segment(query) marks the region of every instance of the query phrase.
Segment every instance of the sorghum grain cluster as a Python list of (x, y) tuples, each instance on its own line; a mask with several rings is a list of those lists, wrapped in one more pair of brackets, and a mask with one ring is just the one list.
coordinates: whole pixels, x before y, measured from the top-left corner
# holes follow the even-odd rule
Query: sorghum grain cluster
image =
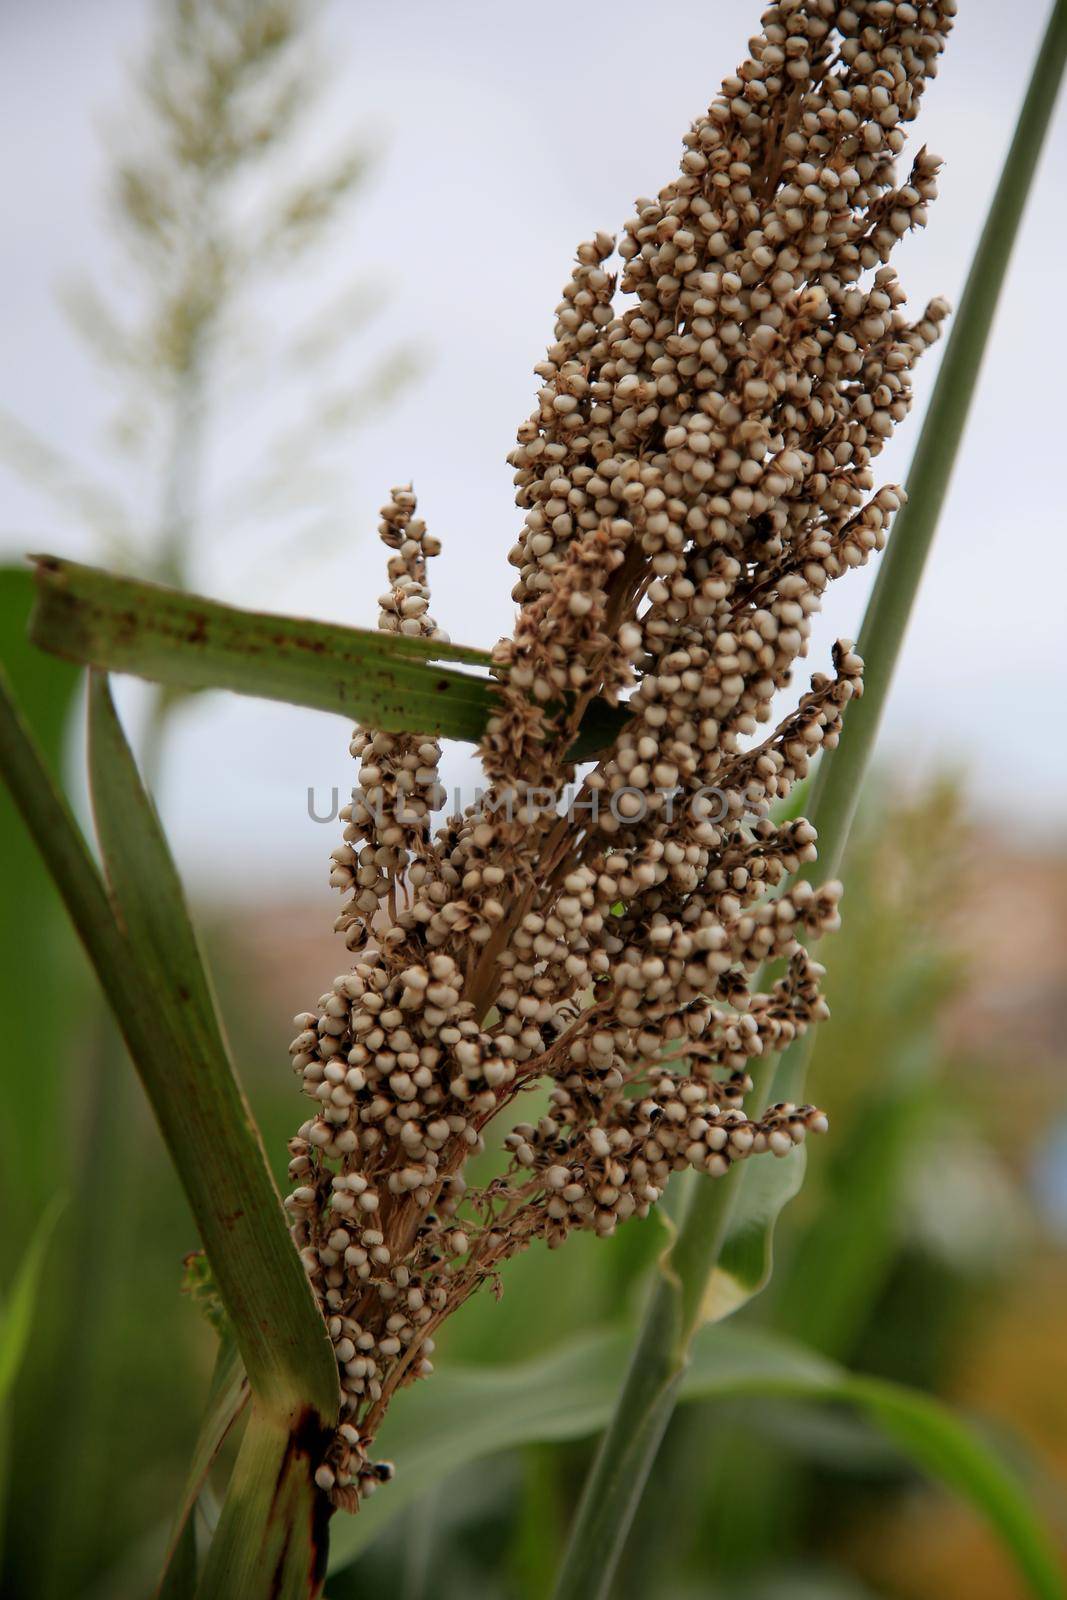
[[(488, 797), (434, 830), (439, 746), (433, 738), (358, 730), (352, 748), (361, 768), (331, 880), (348, 897), (338, 923), (355, 962), (298, 1022), (292, 1058), (315, 1109), (291, 1144), (292, 1228), (335, 1341), (346, 1416), (318, 1482), (350, 1509), (386, 1474), (370, 1447), (393, 1392), (431, 1368), (434, 1329), (510, 1256), (539, 1237), (557, 1246), (574, 1227), (609, 1236), (622, 1220), (648, 1214), (676, 1170), (719, 1176), (751, 1154), (785, 1155), (827, 1120), (815, 1107), (781, 1104), (747, 1115), (748, 1063), (783, 1046), (826, 1013), (808, 943), (837, 925), (837, 885), (814, 888), (795, 874), (815, 857), (816, 833), (804, 819), (775, 823), (768, 812), (837, 740), (846, 703), (861, 690), (862, 663), (844, 641), (786, 719), (764, 736), (776, 694), (790, 683), (826, 585), (882, 547), (900, 491), (875, 487), (872, 462), (909, 407), (911, 370), (947, 312), (940, 300), (910, 323), (889, 257), (898, 239), (925, 221), (939, 163), (922, 148), (899, 184), (895, 162), (951, 25), (955, 2), (784, 0), (767, 11), (746, 60), (686, 136), (679, 174), (655, 199), (640, 199), (618, 245), (602, 233), (580, 247), (544, 362), (536, 405), (510, 458), (525, 523), (509, 558), (518, 569), (516, 630), (495, 651), (501, 706), (482, 744)], [(435, 550), (408, 489), (395, 489), (380, 528), (391, 555), (381, 627), (433, 637), (425, 565)], [(476, 1192), (463, 1176), (490, 1123), (540, 1089), (537, 1120), (509, 1122), (506, 1172)], [(571, 756), (579, 723), (594, 698), (624, 707), (622, 730), (588, 771)], [(556, 801), (579, 779), (579, 801), (560, 817)], [(755, 975), (773, 963), (779, 978), (761, 990)]]

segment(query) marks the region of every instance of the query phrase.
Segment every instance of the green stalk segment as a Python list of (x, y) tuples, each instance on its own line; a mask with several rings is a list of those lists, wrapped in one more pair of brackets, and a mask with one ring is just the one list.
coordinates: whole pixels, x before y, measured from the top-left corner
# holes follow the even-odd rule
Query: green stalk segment
[(254, 1406), (236, 1461), (223, 1507), (195, 1594), (201, 1600), (315, 1600), (321, 1593), (327, 1566), (329, 1504), (314, 1485), (313, 1470), (327, 1440), (309, 1415), (304, 1426), (293, 1430)]

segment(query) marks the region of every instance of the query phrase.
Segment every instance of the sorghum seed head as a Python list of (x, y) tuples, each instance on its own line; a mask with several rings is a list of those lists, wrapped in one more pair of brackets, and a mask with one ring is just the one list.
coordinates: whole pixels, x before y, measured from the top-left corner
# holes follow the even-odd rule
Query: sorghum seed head
[[(889, 257), (902, 234), (925, 223), (939, 161), (922, 148), (900, 184), (893, 167), (952, 23), (956, 2), (779, 0), (768, 7), (747, 59), (685, 136), (679, 174), (656, 197), (639, 200), (618, 244), (602, 232), (580, 246), (539, 375), (537, 400), (510, 456), (523, 526), (509, 558), (517, 571), (515, 632), (493, 652), (501, 700), (481, 747), (489, 791), (481, 802), (436, 827), (438, 743), (425, 735), (357, 729), (351, 747), (360, 775), (329, 874), (346, 898), (337, 925), (355, 962), (314, 1009), (296, 1016), (291, 1060), (316, 1111), (293, 1143), (288, 1217), (312, 1284), (330, 1316), (347, 1417), (315, 1481), (345, 1506), (391, 1475), (365, 1453), (394, 1389), (429, 1371), (436, 1324), (535, 1237), (557, 1245), (576, 1227), (608, 1238), (620, 1221), (647, 1214), (678, 1170), (722, 1176), (733, 1163), (766, 1153), (782, 1158), (828, 1122), (814, 1106), (779, 1105), (748, 1117), (749, 1061), (778, 1051), (827, 1013), (809, 943), (838, 925), (839, 884), (815, 886), (796, 875), (816, 857), (816, 832), (803, 818), (775, 823), (768, 813), (837, 741), (848, 702), (862, 690), (862, 663), (847, 640), (783, 720), (760, 736), (804, 654), (826, 586), (882, 549), (901, 491), (875, 484), (873, 463), (911, 403), (911, 370), (948, 312), (938, 299), (911, 323)], [(382, 510), (380, 534), (390, 553), (379, 627), (407, 637), (443, 638), (430, 615), (426, 563), (438, 551), (406, 486)], [(462, 1169), (492, 1120), (539, 1080), (551, 1086), (549, 1114), (506, 1135), (509, 1171), (480, 1191), (466, 1186)], [(584, 778), (570, 816), (558, 816), (579, 723), (592, 699), (624, 704), (620, 730)], [(765, 991), (756, 976), (772, 962), (783, 975)]]

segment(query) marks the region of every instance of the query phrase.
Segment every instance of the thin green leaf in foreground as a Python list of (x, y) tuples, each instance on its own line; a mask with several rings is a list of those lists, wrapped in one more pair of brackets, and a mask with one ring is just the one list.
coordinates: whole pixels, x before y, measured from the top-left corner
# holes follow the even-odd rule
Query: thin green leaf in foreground
[[(335, 713), (383, 730), (420, 732), (478, 743), (497, 704), (495, 682), (488, 677), (451, 670), (440, 662), (458, 662), (488, 670), (492, 658), (483, 650), (430, 640), (239, 609), (198, 596), (49, 556), (37, 557), (38, 603), (30, 627), (34, 642), (54, 654), (111, 672), (130, 673), (179, 690), (223, 689)], [(574, 751), (576, 760), (609, 745), (625, 713), (598, 702), (585, 715)]]
[(0, 768), (88, 952), (149, 1097), (197, 1223), (247, 1371), (263, 1404), (285, 1415), (307, 1403), (329, 1417), (337, 1404), (336, 1371), (324, 1326), (294, 1248), (260, 1141), (227, 1055), (168, 852), (102, 682), (93, 685), (90, 750), (96, 810), (102, 824), (104, 857), (117, 874), (116, 897), (123, 923), (118, 922), (107, 889), (64, 800), (38, 751), (4, 681), (0, 679)]
[[(859, 650), (866, 663), (864, 696), (849, 708), (839, 747), (821, 760), (807, 814), (819, 832), (819, 875), (832, 877), (839, 865), (897, 658), (954, 465), (1002, 284), (1063, 74), (1067, 45), (1067, 0), (1056, 0), (927, 410), (908, 481), (908, 503), (896, 520), (860, 634)], [(555, 1591), (555, 1600), (596, 1600), (606, 1593), (676, 1400), (690, 1342), (704, 1319), (732, 1312), (767, 1281), (775, 1217), (790, 1195), (783, 1179), (777, 1209), (760, 1196), (762, 1218), (756, 1231), (746, 1210), (747, 1171), (742, 1163), (721, 1180), (689, 1184), (689, 1201), (666, 1271), (653, 1293), (627, 1376), (582, 1495)], [(784, 1057), (770, 1088), (771, 1062), (756, 1077), (757, 1099), (800, 1098), (811, 1034)]]
[[(0, 897), (0, 946), (5, 954), (0, 970), (0, 1012), (4, 1017), (6, 1055), (11, 1063), (33, 1059), (34, 1072), (10, 1070), (5, 1075), (0, 1133), (0, 1197), (6, 1237), (0, 1249), (0, 1271), (9, 1276), (15, 1268), (12, 1247), (24, 1240), (36, 1213), (54, 1186), (54, 1129), (68, 1091), (69, 1051), (58, 1030), (40, 1028), (41, 1013), (78, 978), (80, 958), (47, 874), (34, 852), (25, 849), (22, 819), (0, 787), (0, 858), (3, 862), (3, 893)], [(0, 656), (50, 769), (56, 771), (80, 676), (71, 664), (43, 656), (25, 637), (34, 596), (31, 574), (24, 568), (0, 567)]]
[(309, 1403), (325, 1418), (334, 1415), (338, 1401), (336, 1369), (326, 1330), (290, 1235), (254, 1120), (236, 1078), (179, 879), (152, 803), (144, 790), (112, 702), (106, 677), (94, 673), (90, 679), (88, 753), (91, 795), (98, 837), (118, 919), (137, 962), (136, 981), (142, 988), (151, 1023), (171, 1045), (163, 1062), (158, 1047), (140, 1065), (155, 1113), (193, 1209), (211, 1268), (257, 1401), (286, 1415)]
[[(819, 857), (806, 874), (819, 882), (837, 877), (895, 669), (959, 449), (1005, 274), (1067, 58), (1067, 0), (1057, 0), (1041, 45), (1015, 133), (977, 249), (939, 371), (907, 479), (907, 503), (898, 513), (886, 552), (881, 559), (856, 648), (865, 661), (864, 695), (849, 707), (839, 747), (818, 764), (807, 813), (819, 833)], [(738, 1169), (738, 1198), (717, 1274), (720, 1281), (709, 1286), (707, 1301), (730, 1304), (749, 1263), (741, 1234), (750, 1175)], [(818, 1035), (811, 1030), (783, 1054), (765, 1098), (803, 1100), (806, 1073)], [(773, 1230), (777, 1211), (767, 1220), (768, 1236)]]
[(52, 1201), (41, 1216), (25, 1250), (14, 1280), (0, 1303), (0, 1409), (14, 1381), (30, 1339), (40, 1288), (45, 1257), (63, 1201), (58, 1198)]
[[(353, 1561), (393, 1517), (464, 1464), (523, 1443), (584, 1437), (602, 1426), (626, 1366), (631, 1338), (621, 1329), (574, 1340), (545, 1358), (513, 1367), (446, 1370), (391, 1411), (378, 1441), (402, 1466), (388, 1492), (365, 1503), (357, 1518), (338, 1518), (333, 1528), (332, 1571)], [(982, 1516), (1010, 1554), (1033, 1595), (1045, 1600), (1063, 1600), (1055, 1553), (1013, 1475), (976, 1435), (938, 1402), (901, 1386), (852, 1375), (790, 1342), (758, 1330), (721, 1326), (704, 1328), (694, 1341), (678, 1393), (681, 1400), (756, 1396), (850, 1404), (876, 1426), (919, 1468), (960, 1495)]]

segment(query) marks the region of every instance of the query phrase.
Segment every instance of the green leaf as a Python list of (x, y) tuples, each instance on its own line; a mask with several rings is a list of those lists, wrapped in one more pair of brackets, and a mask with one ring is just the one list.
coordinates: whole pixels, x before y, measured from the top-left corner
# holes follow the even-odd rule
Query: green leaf
[(842, 1389), (841, 1398), (858, 1406), (917, 1467), (967, 1501), (998, 1537), (1033, 1594), (1045, 1600), (1055, 1600), (1065, 1594), (1063, 1568), (1056, 1548), (1035, 1516), (1026, 1493), (1001, 1460), (945, 1408), (930, 1397), (905, 1387), (862, 1376), (849, 1376)]
[[(385, 730), (421, 732), (477, 743), (498, 703), (496, 683), (490, 677), (454, 671), (437, 663), (457, 662), (488, 669), (492, 661), (487, 651), (406, 636), (238, 609), (171, 588), (119, 576), (50, 556), (37, 558), (38, 603), (30, 629), (35, 643), (57, 655), (113, 672), (131, 673), (178, 690), (222, 689), (326, 711)], [(585, 715), (573, 755), (581, 760), (610, 744), (626, 712), (596, 702)]]
[(802, 1187), (806, 1163), (806, 1151), (802, 1147), (783, 1159), (762, 1159), (753, 1163), (743, 1188), (743, 1202), (735, 1209), (715, 1268), (708, 1280), (701, 1306), (701, 1319), (712, 1323), (729, 1316), (762, 1290), (769, 1281), (773, 1270), (773, 1232), (778, 1215)]
[(173, 863), (149, 800), (142, 787), (103, 679), (91, 686), (90, 757), (93, 796), (105, 861), (113, 879), (115, 907), (73, 818), (0, 674), (0, 770), (67, 907), (125, 1038), (190, 1204), (252, 1385), (264, 1408), (290, 1419), (309, 1406), (328, 1419), (337, 1412), (337, 1374), (326, 1330), (294, 1247), (257, 1132), (228, 1056)]
[[(54, 1127), (69, 1088), (70, 1057), (60, 1029), (41, 1029), (40, 1018), (62, 992), (81, 979), (81, 961), (57, 897), (36, 854), (25, 849), (22, 821), (6, 794), (0, 788), (0, 857), (3, 861), (4, 890), (0, 898), (0, 1014), (4, 1016), (3, 1072), (0, 1076), (0, 1195), (7, 1235), (0, 1247), (0, 1275), (14, 1271), (14, 1248), (20, 1244), (54, 1184)], [(16, 687), (23, 709), (52, 771), (57, 772), (80, 674), (70, 664), (44, 656), (27, 641), (26, 628), (33, 601), (33, 582), (28, 569), (0, 568), (0, 660)], [(33, 1059), (35, 1071), (23, 1071), (21, 1063)]]
[(51, 770), (58, 775), (63, 735), (80, 674), (71, 663), (43, 657), (28, 640), (27, 628), (35, 598), (34, 578), (26, 567), (0, 567), (0, 659), (15, 687), (26, 719), (36, 732)]
[[(382, 1452), (395, 1455), (401, 1467), (393, 1484), (365, 1504), (356, 1518), (335, 1518), (330, 1566), (333, 1572), (352, 1562), (396, 1515), (437, 1484), (451, 1479), (462, 1465), (517, 1445), (585, 1437), (604, 1425), (626, 1366), (633, 1335), (625, 1329), (575, 1339), (543, 1359), (507, 1368), (445, 1370), (391, 1408), (377, 1443)], [(1045, 1600), (1061, 1600), (1064, 1592), (1053, 1548), (1013, 1475), (974, 1432), (933, 1399), (900, 1386), (850, 1374), (793, 1343), (765, 1332), (729, 1326), (705, 1327), (695, 1339), (677, 1389), (678, 1400), (753, 1396), (840, 1403), (856, 1407), (920, 1468), (967, 1500), (1004, 1544), (1033, 1593)]]
[(140, 1036), (133, 1054), (190, 1204), (252, 1388), (261, 1404), (285, 1417), (310, 1403), (324, 1419), (337, 1413), (338, 1393), (336, 1367), (326, 1329), (292, 1241), (252, 1114), (237, 1081), (179, 879), (152, 803), (144, 790), (112, 702), (106, 678), (94, 672), (90, 680), (88, 753), (91, 797), (102, 854), (125, 951), (137, 953), (126, 987), (135, 987)]
[(41, 1283), (41, 1278), (46, 1254), (64, 1199), (56, 1196), (43, 1213), (25, 1250), (13, 1283), (0, 1304), (0, 1409), (17, 1375), (18, 1370), (30, 1340)]

